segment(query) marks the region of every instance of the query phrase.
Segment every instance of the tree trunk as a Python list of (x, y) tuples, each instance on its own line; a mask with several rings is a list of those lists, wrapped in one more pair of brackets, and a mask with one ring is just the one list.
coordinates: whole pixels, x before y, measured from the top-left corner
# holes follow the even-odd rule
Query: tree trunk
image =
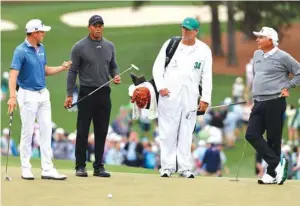
[(218, 8), (218, 2), (209, 2), (210, 7), (211, 11), (212, 18), (211, 27), (211, 33), (212, 47), (212, 51), (213, 55), (218, 56), (224, 56), (224, 53), (222, 48), (221, 39), (221, 32), (219, 19)]
[(236, 48), (235, 39), (235, 27), (234, 15), (233, 2), (231, 1), (227, 1), (226, 4), (227, 4), (228, 14), (227, 30), (228, 40), (228, 65), (232, 65), (236, 66), (237, 64)]
[[(244, 2), (246, 7), (245, 12), (244, 10), (245, 17), (244, 15), (243, 31), (247, 38), (250, 39), (255, 39), (255, 37), (252, 32), (256, 30), (261, 20), (261, 14), (259, 10), (255, 7), (253, 5), (257, 2)], [(259, 6), (258, 4), (255, 5)], [(250, 5), (251, 3), (252, 5)]]

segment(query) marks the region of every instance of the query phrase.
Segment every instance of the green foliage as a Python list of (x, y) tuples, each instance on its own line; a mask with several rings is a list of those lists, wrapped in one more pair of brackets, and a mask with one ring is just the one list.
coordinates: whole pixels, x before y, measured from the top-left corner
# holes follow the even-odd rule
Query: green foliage
[(264, 26), (272, 27), (278, 31), (280, 38), (283, 38), (283, 31), (290, 26), (292, 21), (296, 18), (299, 18), (300, 12), (300, 6), (299, 2), (285, 1), (268, 2), (269, 1), (240, 1), (235, 3), (238, 10), (244, 12), (244, 18), (239, 23), (239, 27), (249, 38), (253, 38), (252, 31), (259, 29)]

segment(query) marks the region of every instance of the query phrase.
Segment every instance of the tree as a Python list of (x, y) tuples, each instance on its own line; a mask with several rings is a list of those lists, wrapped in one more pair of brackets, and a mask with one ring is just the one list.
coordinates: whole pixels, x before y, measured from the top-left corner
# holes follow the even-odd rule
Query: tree
[(220, 3), (221, 2), (212, 1), (208, 1), (210, 2), (206, 2), (210, 7), (212, 17), (211, 26), (211, 33), (212, 47), (212, 51), (213, 55), (218, 56), (224, 56), (224, 53), (222, 48), (221, 39), (221, 31), (219, 19), (218, 7)]
[(245, 1), (241, 2), (236, 2), (237, 7), (240, 11), (244, 12), (244, 17), (239, 23), (241, 29), (247, 38), (256, 38), (252, 33), (253, 31), (258, 30), (263, 26), (273, 27), (279, 34), (280, 39), (282, 39), (284, 35), (284, 30), (290, 27), (292, 22), (295, 18), (299, 17), (300, 10), (300, 6), (299, 2), (288, 1), (268, 2), (263, 1), (255, 2), (248, 2)]
[(227, 8), (227, 12), (228, 16), (227, 27), (228, 53), (227, 59), (228, 65), (237, 65), (236, 47), (235, 40), (235, 31), (234, 8), (234, 4), (232, 1), (228, 1), (226, 2)]

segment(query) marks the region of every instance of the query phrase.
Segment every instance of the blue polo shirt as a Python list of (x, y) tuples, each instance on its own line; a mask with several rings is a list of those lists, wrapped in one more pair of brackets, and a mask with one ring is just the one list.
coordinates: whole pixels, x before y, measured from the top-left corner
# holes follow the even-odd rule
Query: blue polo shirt
[(23, 43), (16, 47), (12, 60), (11, 69), (19, 70), (19, 74), (17, 80), (17, 84), (22, 88), (28, 90), (35, 91), (40, 90), (46, 87), (45, 76), (45, 66), (47, 63), (45, 50), (43, 45), (39, 43), (37, 51), (26, 39)]

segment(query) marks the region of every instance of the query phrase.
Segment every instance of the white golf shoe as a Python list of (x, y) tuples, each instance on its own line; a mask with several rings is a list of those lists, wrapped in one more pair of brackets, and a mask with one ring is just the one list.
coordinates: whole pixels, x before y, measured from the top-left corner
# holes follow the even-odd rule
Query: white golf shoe
[(22, 173), (21, 178), (27, 180), (34, 180), (34, 177), (31, 171), (32, 170), (25, 168), (27, 169), (23, 168), (22, 171)]
[(276, 183), (276, 178), (274, 178), (268, 174), (266, 173), (265, 173), (262, 178), (258, 180), (258, 184), (276, 184), (277, 182)]
[(286, 181), (287, 177), (288, 162), (285, 158), (281, 158), (281, 160), (278, 165), (275, 169), (276, 175), (277, 173), (276, 177), (276, 181), (278, 185), (281, 185)]
[(189, 178), (195, 178), (195, 175), (191, 172), (192, 171), (186, 170), (178, 174), (182, 177)]
[(57, 170), (53, 168), (53, 169), (45, 171), (44, 169), (42, 172), (41, 178), (43, 179), (54, 180), (63, 180), (67, 179), (67, 176), (62, 174), (59, 174)]
[(160, 176), (163, 177), (171, 177), (171, 171), (169, 169), (165, 169), (160, 172), (161, 173)]

